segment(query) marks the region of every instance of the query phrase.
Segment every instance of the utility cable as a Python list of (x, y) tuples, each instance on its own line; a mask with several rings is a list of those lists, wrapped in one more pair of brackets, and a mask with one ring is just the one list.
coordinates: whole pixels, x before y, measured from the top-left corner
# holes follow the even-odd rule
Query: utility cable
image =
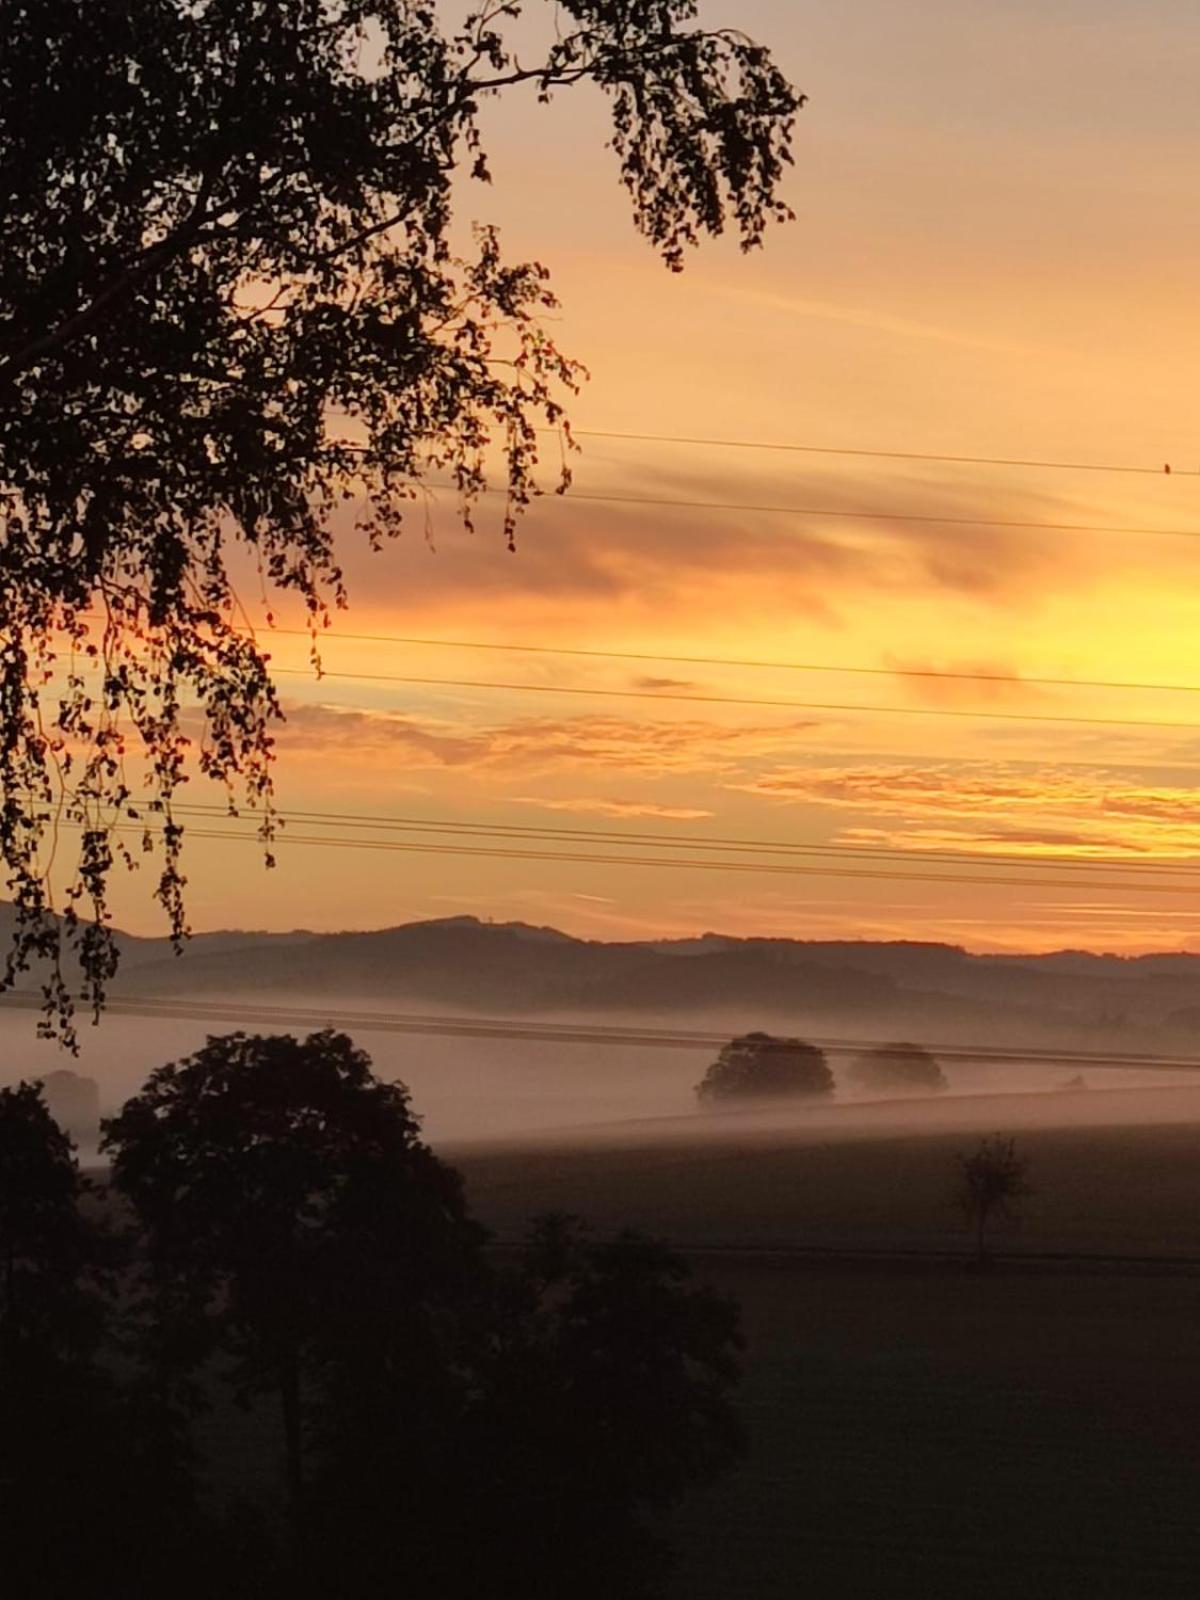
[(346, 632), (334, 628), (323, 634), (297, 628), (262, 627), (266, 637), (278, 635), (314, 639), (318, 647), (326, 641), (377, 643), (434, 648), (513, 653), (678, 665), (723, 667), (943, 681), (994, 683), (1016, 688), (1043, 687), (1190, 693), (1200, 693), (1200, 683), (1184, 683), (1025, 676), (995, 672), (906, 667), (879, 667), (698, 655), (689, 655), (517, 643)]
[[(571, 437), (698, 447), (819, 455), (833, 455), (860, 458), (1012, 468), (1184, 477), (1200, 477), (1200, 470), (1176, 467), (1169, 463), (1157, 466), (1107, 462), (1087, 462), (956, 454), (892, 449), (880, 449), (717, 437), (704, 437), (598, 429), (571, 428)], [(538, 428), (539, 433), (561, 435), (560, 429)]]
[(518, 681), (490, 681), (427, 676), (321, 670), (319, 677), (302, 668), (272, 668), (274, 676), (301, 676), (313, 681), (334, 680), (377, 683), (396, 683), (408, 686), (452, 688), (473, 691), (498, 691), (742, 706), (746, 707), (843, 714), (876, 714), (1110, 727), (1171, 729), (1182, 732), (1196, 732), (1198, 725), (1163, 719), (1075, 716), (1066, 714), (1018, 712), (941, 707), (814, 702), (687, 692), (568, 686)]

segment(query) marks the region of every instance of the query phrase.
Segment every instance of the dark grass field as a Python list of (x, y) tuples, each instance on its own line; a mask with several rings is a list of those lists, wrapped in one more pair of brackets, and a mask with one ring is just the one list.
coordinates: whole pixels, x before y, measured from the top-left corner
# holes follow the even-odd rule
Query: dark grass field
[(1030, 1195), (1015, 1227), (996, 1231), (994, 1244), (1004, 1252), (1200, 1257), (1200, 1091), (1165, 1089), (1071, 1095), (993, 1095), (917, 1107), (847, 1106), (787, 1122), (752, 1116), (672, 1118), (531, 1139), (446, 1147), (442, 1153), (465, 1173), (472, 1207), (504, 1240), (519, 1238), (531, 1213), (551, 1209), (571, 1211), (606, 1229), (629, 1225), (659, 1233), (681, 1247), (882, 1249), (959, 1252), (966, 1247), (963, 1223), (953, 1199), (957, 1156), (994, 1131), (1013, 1136), (1029, 1163)]
[(842, 1137), (827, 1131), (761, 1132), (747, 1124), (697, 1142), (631, 1130), (628, 1139), (456, 1151), (477, 1213), (510, 1238), (530, 1212), (553, 1207), (580, 1213), (606, 1229), (626, 1222), (661, 1232), (691, 1252), (696, 1274), (741, 1301), (748, 1344), (741, 1400), (752, 1448), (738, 1472), (688, 1503), (669, 1523), (679, 1560), (671, 1600), (773, 1600), (785, 1597), (1114, 1597), (1194, 1596), (1200, 1589), (1200, 1125), (1189, 1120), (1166, 1125), (1026, 1128), (1018, 1137), (1037, 1189), (1020, 1228), (995, 1235), (999, 1259), (983, 1273), (967, 1265), (965, 1232), (948, 1199), (956, 1152), (973, 1140), (961, 1127), (921, 1135)]
[(881, 1600), (885, 1597), (1194, 1597), (1200, 1572), (1200, 1278), (1055, 1269), (974, 1273), (946, 1266), (705, 1259), (697, 1271), (742, 1301), (748, 1345), (741, 1401), (752, 1448), (738, 1472), (676, 1513), (669, 1530), (680, 1560), (670, 1592), (674, 1600), (815, 1596)]

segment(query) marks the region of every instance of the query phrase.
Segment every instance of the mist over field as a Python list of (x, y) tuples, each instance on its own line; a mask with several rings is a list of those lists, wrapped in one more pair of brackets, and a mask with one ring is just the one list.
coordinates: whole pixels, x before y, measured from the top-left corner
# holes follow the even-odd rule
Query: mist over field
[[(730, 1132), (849, 1138), (952, 1128), (1100, 1125), (1183, 1119), (1200, 1114), (1200, 1075), (1181, 1070), (1106, 1065), (1093, 1037), (996, 1048), (997, 1060), (968, 1059), (966, 1044), (947, 1040), (939, 1057), (937, 1040), (915, 1034), (940, 1061), (948, 1085), (942, 1094), (864, 1093), (848, 1081), (847, 1069), (864, 1044), (888, 1042), (892, 1034), (866, 1034), (859, 1017), (826, 1013), (812, 1026), (769, 1018), (766, 1027), (817, 1041), (846, 1040), (825, 1047), (835, 1081), (835, 1094), (724, 1110), (698, 1107), (694, 1090), (723, 1040), (762, 1024), (750, 1007), (658, 1014), (650, 1027), (643, 1012), (543, 1013), (538, 1025), (594, 1037), (446, 1037), (446, 1028), (488, 1026), (497, 1019), (441, 1006), (435, 1015), (409, 1003), (398, 1013), (365, 1006), (355, 995), (261, 992), (250, 1010), (241, 997), (206, 994), (191, 1017), (128, 1015), (116, 1007), (96, 1026), (82, 1024), (78, 1057), (34, 1036), (34, 1016), (28, 1009), (0, 1009), (1, 1083), (36, 1077), (64, 1068), (88, 1075), (98, 1084), (103, 1115), (114, 1113), (155, 1067), (196, 1051), (210, 1034), (233, 1031), (306, 1033), (327, 1024), (348, 1031), (370, 1054), (381, 1077), (406, 1083), (427, 1137), (436, 1144), (520, 1139), (560, 1133), (583, 1138), (638, 1136), (651, 1126), (657, 1137), (694, 1140), (724, 1137)], [(637, 1042), (699, 1033), (705, 1043)], [(395, 1032), (397, 1017), (405, 1026), (427, 1031)]]

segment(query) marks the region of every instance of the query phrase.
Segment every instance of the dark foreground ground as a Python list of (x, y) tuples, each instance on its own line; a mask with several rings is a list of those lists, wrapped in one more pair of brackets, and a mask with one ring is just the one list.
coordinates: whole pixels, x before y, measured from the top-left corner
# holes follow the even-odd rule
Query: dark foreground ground
[(1025, 1129), (1019, 1136), (1038, 1189), (1020, 1231), (996, 1236), (1000, 1250), (1041, 1260), (1002, 1260), (982, 1274), (964, 1265), (962, 1229), (946, 1197), (963, 1131), (840, 1139), (821, 1131), (755, 1135), (747, 1125), (715, 1139), (570, 1143), (457, 1151), (477, 1213), (510, 1238), (530, 1211), (555, 1207), (582, 1213), (606, 1228), (626, 1221), (662, 1232), (692, 1252), (698, 1277), (734, 1294), (743, 1305), (748, 1346), (741, 1399), (753, 1446), (741, 1469), (675, 1515), (670, 1528), (680, 1559), (671, 1600), (772, 1600), (803, 1595), (839, 1600), (1107, 1597), (1146, 1600), (1200, 1593), (1200, 1259), (1200, 1186), (1200, 1126), (1191, 1121), (1165, 1126)]
[(678, 1600), (812, 1596), (883, 1600), (887, 1597), (1194, 1597), (1200, 1582), (1200, 1278), (1051, 1271), (972, 1274), (949, 1268), (709, 1259), (698, 1270), (742, 1301), (749, 1345), (741, 1400), (753, 1447), (737, 1473), (681, 1509), (670, 1530), (681, 1560), (670, 1593)]

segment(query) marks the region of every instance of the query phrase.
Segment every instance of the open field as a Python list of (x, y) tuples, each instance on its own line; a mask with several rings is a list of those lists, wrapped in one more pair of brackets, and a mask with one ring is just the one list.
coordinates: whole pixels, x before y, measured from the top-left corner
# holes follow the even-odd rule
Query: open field
[(548, 1208), (572, 1211), (605, 1228), (631, 1225), (654, 1231), (683, 1247), (961, 1250), (965, 1245), (962, 1221), (950, 1198), (958, 1154), (985, 1133), (1013, 1134), (1030, 1161), (1031, 1195), (1016, 1229), (996, 1231), (997, 1250), (1200, 1257), (1200, 1091), (1189, 1087), (1020, 1095), (832, 1106), (811, 1112), (658, 1119), (531, 1139), (444, 1147), (443, 1153), (466, 1173), (473, 1208), (505, 1239), (518, 1237), (529, 1215)]
[[(1118, 1600), (1194, 1595), (1200, 1563), (1200, 1100), (1192, 1090), (1061, 1096), (997, 1097), (937, 1106), (923, 1135), (897, 1109), (844, 1107), (786, 1127), (751, 1116), (688, 1131), (677, 1122), (448, 1152), (465, 1170), (474, 1209), (508, 1238), (528, 1213), (552, 1207), (578, 1212), (604, 1228), (630, 1223), (658, 1231), (691, 1251), (698, 1276), (734, 1294), (743, 1305), (748, 1343), (742, 1399), (752, 1450), (736, 1474), (682, 1508), (671, 1528), (681, 1558), (671, 1600), (780, 1600), (801, 1593), (824, 1597), (1109, 1597)], [(1016, 1133), (1037, 1188), (1020, 1229), (995, 1236), (1008, 1259), (982, 1274), (951, 1257), (885, 1254), (964, 1250), (963, 1226), (948, 1201), (956, 1150), (993, 1129)]]

